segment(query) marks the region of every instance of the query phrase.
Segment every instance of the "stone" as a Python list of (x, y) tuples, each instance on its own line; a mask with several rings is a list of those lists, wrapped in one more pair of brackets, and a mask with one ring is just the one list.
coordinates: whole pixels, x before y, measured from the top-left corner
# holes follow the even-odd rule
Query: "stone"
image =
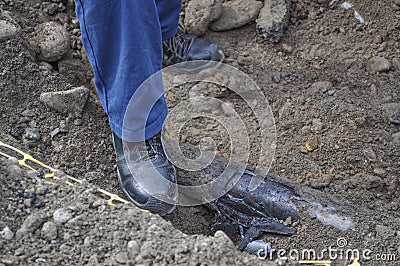
[(251, 0), (236, 0), (234, 1), (225, 2), (222, 7), (222, 13), (220, 17), (216, 20), (210, 24), (209, 28), (214, 31), (224, 31), (233, 29), (241, 27), (255, 20), (258, 16), (263, 4), (261, 1)]
[(282, 51), (286, 53), (292, 53), (293, 51), (293, 46), (292, 46), (288, 44), (284, 43), (283, 45), (282, 43)]
[(41, 24), (37, 26), (32, 36), (29, 40), (32, 46), (34, 46), (37, 51), (37, 59), (48, 62), (54, 62), (58, 61), (64, 57), (68, 52), (70, 48), (70, 39), (68, 31), (62, 26), (54, 22), (47, 22)]
[(34, 140), (39, 141), (41, 138), (41, 136), (38, 130), (36, 129), (26, 129), (25, 134), (25, 138), (27, 138), (29, 140)]
[(391, 114), (389, 118), (390, 122), (396, 124), (400, 124), (400, 109), (398, 109), (398, 110)]
[(89, 89), (83, 86), (64, 91), (52, 92), (45, 92), (40, 95), (40, 101), (52, 109), (62, 113), (81, 113), (83, 108), (88, 100), (89, 93)]
[(18, 23), (15, 22), (11, 17), (11, 16), (3, 11), (1, 11), (0, 16), (0, 40), (4, 40), (15, 36), (20, 34), (21, 32), (21, 28)]
[(400, 61), (397, 59), (393, 59), (392, 62), (392, 66), (395, 71), (400, 71)]
[(10, 240), (14, 238), (14, 234), (11, 229), (7, 226), (0, 232), (1, 237), (6, 240)]
[(120, 252), (116, 255), (115, 259), (118, 263), (122, 264), (126, 264), (126, 263), (128, 260), (128, 254), (125, 252)]
[(392, 142), (395, 144), (400, 144), (400, 132), (399, 132), (392, 134)]
[(316, 81), (318, 82), (314, 82), (311, 86), (311, 90), (314, 92), (316, 92), (320, 91), (324, 93), (327, 92), (332, 89), (333, 85), (330, 81)]
[(271, 42), (276, 43), (280, 40), (289, 22), (291, 6), (291, 0), (265, 0), (263, 8), (260, 11), (259, 16), (256, 21), (257, 27), (257, 32), (265, 39)]
[(193, 0), (188, 3), (186, 10), (184, 25), (188, 33), (198, 36), (204, 35), (207, 30), (210, 23), (220, 17), (222, 13), (222, 0)]
[(377, 73), (386, 72), (390, 70), (391, 69), (391, 65), (390, 61), (385, 58), (378, 56), (374, 56), (368, 60), (368, 63), (367, 68), (370, 73)]
[(274, 72), (272, 75), (272, 81), (275, 83), (279, 83), (281, 79), (281, 73), (279, 72)]
[(129, 259), (134, 260), (136, 256), (140, 253), (140, 247), (137, 241), (133, 240), (132, 240), (128, 242), (127, 247), (127, 252)]
[(43, 222), (43, 219), (39, 214), (35, 213), (30, 215), (25, 219), (25, 220), (20, 228), (20, 229), (17, 230), (16, 235), (18, 237), (22, 237), (29, 233), (31, 233), (33, 232), (40, 227)]
[(9, 179), (14, 180), (18, 180), (22, 178), (23, 174), (22, 170), (18, 163), (18, 160), (15, 158), (9, 158), (7, 161), (7, 175)]
[(40, 69), (43, 70), (51, 71), (53, 70), (53, 66), (49, 63), (44, 61), (42, 61), (38, 63)]
[(59, 208), (61, 209), (57, 209), (53, 214), (53, 219), (56, 223), (61, 224), (63, 224), (67, 222), (73, 218), (73, 212), (70, 210), (66, 208)]
[(313, 119), (312, 122), (311, 128), (311, 132), (316, 133), (320, 133), (323, 129), (324, 124), (323, 123), (321, 120), (322, 119)]
[(364, 156), (369, 160), (369, 161), (374, 162), (378, 159), (377, 158), (375, 151), (370, 147), (366, 148), (363, 151)]
[(374, 173), (380, 176), (384, 176), (386, 173), (385, 169), (379, 168), (374, 168), (373, 171)]
[(41, 237), (45, 239), (50, 241), (56, 239), (58, 236), (58, 232), (57, 227), (55, 223), (51, 221), (44, 223), (41, 232)]
[(316, 189), (320, 189), (325, 188), (329, 186), (331, 182), (331, 178), (327, 176), (328, 177), (318, 178), (314, 178), (310, 179), (310, 187)]
[(351, 181), (356, 188), (360, 188), (369, 190), (372, 189), (376, 189), (382, 187), (383, 183), (383, 181), (380, 177), (363, 173), (359, 173), (354, 176), (353, 177)]

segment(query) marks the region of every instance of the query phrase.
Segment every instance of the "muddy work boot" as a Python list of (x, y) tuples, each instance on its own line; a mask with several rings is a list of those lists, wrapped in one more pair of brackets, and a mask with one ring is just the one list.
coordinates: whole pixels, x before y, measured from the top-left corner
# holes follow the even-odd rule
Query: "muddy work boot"
[(175, 168), (167, 158), (162, 147), (161, 137), (161, 133), (144, 142), (126, 142), (121, 140), (118, 136), (113, 133), (113, 142), (116, 153), (117, 173), (120, 186), (128, 199), (138, 207), (163, 216), (170, 213), (174, 210), (177, 197), (176, 176)]
[(193, 35), (187, 34), (183, 34), (181, 30), (178, 30), (178, 33), (173, 37), (163, 42), (164, 58), (164, 65), (167, 66), (184, 62), (200, 60), (205, 60), (209, 61), (222, 62), (224, 59), (224, 55), (222, 51), (218, 45), (206, 39), (197, 37)]

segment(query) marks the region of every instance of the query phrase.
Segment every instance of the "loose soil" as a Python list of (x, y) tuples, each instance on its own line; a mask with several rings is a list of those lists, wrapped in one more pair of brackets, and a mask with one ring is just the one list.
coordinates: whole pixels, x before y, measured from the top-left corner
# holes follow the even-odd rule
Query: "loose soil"
[[(179, 207), (164, 219), (141, 211), (130, 205), (118, 204), (111, 208), (92, 191), (95, 185), (123, 197), (116, 178), (114, 156), (107, 119), (91, 83), (92, 73), (80, 44), (79, 33), (73, 23), (75, 16), (71, 1), (58, 1), (65, 7), (52, 15), (43, 12), (45, 3), (38, 1), (0, 0), (1, 9), (8, 10), (23, 29), (22, 36), (0, 41), (0, 84), (0, 140), (21, 149), (49, 165), (86, 182), (83, 186), (73, 188), (62, 183), (48, 184), (34, 174), (19, 170), (14, 161), (0, 160), (1, 207), (0, 230), (8, 226), (16, 236), (11, 240), (0, 239), (0, 262), (6, 265), (57, 264), (152, 264), (194, 264), (199, 265), (230, 264), (267, 264), (253, 256), (240, 253), (223, 233), (207, 238), (216, 215), (206, 207)], [(361, 260), (362, 265), (383, 265), (381, 261), (374, 260), (376, 255), (395, 254), (397, 261), (385, 262), (385, 265), (398, 265), (400, 258), (400, 192), (399, 188), (400, 158), (400, 125), (390, 120), (391, 115), (400, 109), (400, 71), (395, 63), (400, 61), (400, 7), (392, 1), (355, 0), (351, 2), (365, 20), (364, 25), (354, 18), (353, 10), (344, 10), (338, 1), (322, 1), (298, 0), (295, 5), (309, 16), (292, 16), (291, 22), (280, 43), (273, 45), (263, 40), (256, 33), (254, 24), (226, 32), (207, 32), (207, 37), (221, 45), (227, 57), (226, 62), (247, 74), (256, 82), (268, 99), (274, 115), (277, 129), (276, 155), (270, 172), (274, 175), (317, 190), (357, 207), (348, 209), (346, 214), (351, 215), (356, 224), (355, 230), (342, 232), (332, 227), (325, 226), (305, 215), (297, 227), (298, 233), (291, 237), (264, 234), (263, 239), (272, 242), (273, 246), (287, 250), (315, 249), (318, 253), (330, 247), (337, 248), (337, 239), (344, 238), (347, 242), (345, 249), (372, 250), (371, 260)], [(53, 70), (49, 71), (40, 66), (28, 42), (29, 35), (38, 24), (47, 21), (55, 21), (65, 25), (71, 33), (71, 51), (67, 59), (52, 65)], [(42, 92), (66, 90), (83, 84), (93, 89), (82, 113), (69, 115), (58, 113), (44, 106), (38, 99)], [(231, 91), (215, 86), (207, 86), (202, 92), (232, 105), (248, 127), (251, 149), (249, 166), (255, 166), (260, 152), (257, 120), (243, 101)], [(197, 145), (204, 136), (212, 137), (222, 155), (230, 154), (229, 134), (213, 120), (196, 119), (184, 127), (180, 136), (182, 141)], [(374, 56), (380, 56), (392, 62), (392, 69), (388, 72), (370, 73), (368, 60)], [(73, 216), (64, 223), (55, 223), (56, 233), (43, 226), (54, 219), (54, 212), (59, 209)], [(177, 92), (166, 96), (171, 108), (188, 95), (187, 88), (179, 88)], [(24, 135), (34, 128), (40, 133), (40, 141), (31, 140)], [(194, 175), (178, 169), (178, 179), (184, 180)], [(53, 139), (50, 134), (56, 127), (62, 130)], [(332, 265), (348, 265), (350, 261), (338, 260)], [(31, 192), (35, 192), (37, 199), (33, 201)]]

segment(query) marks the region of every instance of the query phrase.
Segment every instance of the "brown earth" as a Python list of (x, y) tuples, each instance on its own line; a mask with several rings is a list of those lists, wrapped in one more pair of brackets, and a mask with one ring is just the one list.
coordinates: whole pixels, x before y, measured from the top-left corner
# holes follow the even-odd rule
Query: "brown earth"
[[(273, 45), (261, 39), (256, 33), (254, 24), (227, 32), (207, 32), (207, 37), (220, 44), (227, 56), (226, 62), (247, 74), (257, 83), (269, 100), (276, 121), (277, 141), (275, 158), (271, 170), (274, 175), (333, 195), (360, 207), (347, 212), (356, 221), (356, 229), (344, 233), (304, 216), (295, 236), (287, 237), (268, 235), (263, 237), (276, 247), (288, 250), (315, 249), (319, 252), (325, 248), (337, 246), (337, 238), (346, 238), (347, 248), (363, 250), (371, 248), (373, 256), (395, 254), (397, 261), (385, 262), (384, 265), (398, 265), (400, 258), (400, 192), (398, 187), (400, 168), (400, 126), (389, 119), (400, 107), (400, 66), (400, 7), (393, 1), (350, 1), (366, 21), (362, 24), (354, 18), (353, 10), (344, 10), (338, 1), (321, 1), (299, 0), (294, 2), (295, 7), (308, 17), (292, 15), (291, 22), (280, 43)], [(71, 1), (57, 1), (65, 7), (49, 15), (48, 3), (40, 1), (20, 1), (0, 0), (1, 9), (11, 11), (13, 18), (22, 26), (22, 36), (1, 41), (0, 106), (0, 140), (23, 150), (40, 160), (73, 176), (122, 196), (116, 179), (114, 157), (107, 120), (91, 83), (92, 74), (81, 47)], [(102, 203), (93, 207), (95, 201), (89, 192), (59, 184), (37, 195), (44, 204), (37, 209), (29, 197), (29, 192), (43, 189), (42, 181), (23, 181), (21, 176), (30, 176), (16, 170), (5, 161), (1, 161), (1, 230), (7, 225), (15, 234), (32, 214), (36, 225), (25, 237), (1, 241), (1, 263), (28, 264), (83, 264), (89, 261), (112, 264), (125, 255), (127, 243), (135, 239), (141, 251), (128, 259), (138, 264), (161, 264), (188, 263), (188, 257), (195, 264), (242, 264), (266, 263), (254, 257), (237, 253), (223, 234), (214, 239), (206, 237), (214, 220), (214, 213), (204, 207), (180, 207), (166, 218), (171, 224), (127, 206), (107, 207)], [(27, 41), (29, 35), (39, 23), (52, 20), (65, 25), (71, 34), (71, 51), (65, 60), (52, 64), (53, 70), (48, 71), (41, 67)], [(93, 89), (82, 114), (64, 115), (45, 107), (38, 99), (42, 92), (67, 90), (70, 86), (85, 85)], [(255, 166), (260, 152), (257, 121), (243, 101), (232, 92), (212, 85), (204, 90), (204, 94), (231, 103), (248, 128), (251, 145), (250, 165)], [(181, 135), (182, 140), (196, 145), (203, 136), (212, 136), (223, 156), (230, 153), (229, 137), (222, 127), (210, 120), (196, 119), (185, 127)], [(58, 233), (56, 238), (50, 240), (43, 235), (43, 223), (49, 222), (55, 210), (61, 208), (72, 208), (73, 217), (82, 217), (87, 221), (56, 226)], [(392, 62), (390, 70), (378, 73), (372, 72), (370, 58), (380, 56)], [(167, 95), (171, 108), (188, 95), (184, 87), (175, 94)], [(31, 140), (25, 136), (31, 130), (40, 132), (40, 140)], [(362, 260), (362, 265), (383, 265), (382, 261)], [(191, 174), (178, 170), (178, 178), (184, 179)], [(57, 127), (62, 131), (53, 138), (49, 134)], [(349, 261), (341, 261), (334, 265), (348, 265)], [(362, 208), (369, 208), (373, 212), (365, 212)]]

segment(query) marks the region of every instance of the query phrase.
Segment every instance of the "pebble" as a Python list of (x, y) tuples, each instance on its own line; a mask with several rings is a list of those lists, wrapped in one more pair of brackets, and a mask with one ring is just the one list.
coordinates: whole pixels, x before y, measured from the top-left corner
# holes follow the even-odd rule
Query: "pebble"
[(79, 119), (74, 120), (74, 125), (79, 126), (81, 126), (83, 123), (82, 119), (81, 119), (77, 118)]
[(331, 182), (331, 178), (327, 177), (323, 178), (316, 178), (310, 179), (310, 187), (316, 189), (320, 189), (325, 188), (329, 186)]
[(129, 258), (128, 259), (128, 254), (125, 252), (120, 252), (116, 255), (115, 259), (118, 263), (122, 264), (126, 264), (126, 262), (127, 262)]
[(6, 240), (10, 240), (14, 238), (14, 234), (11, 229), (7, 226), (0, 232), (1, 237)]
[(320, 91), (324, 93), (330, 91), (333, 85), (330, 81), (317, 81), (319, 82), (314, 82), (311, 86), (311, 90), (315, 92), (316, 92)]
[(272, 79), (274, 81), (272, 82), (279, 83), (281, 79), (281, 73), (279, 72), (275, 72), (274, 71)]
[(188, 3), (186, 10), (184, 25), (188, 33), (198, 36), (204, 35), (207, 30), (210, 23), (220, 17), (222, 13), (222, 0), (193, 0)]
[(223, 3), (221, 16), (219, 18), (210, 24), (209, 28), (214, 31), (224, 31), (233, 29), (241, 27), (255, 20), (258, 16), (263, 4), (261, 1), (251, 0), (236, 0)]
[(258, 33), (265, 39), (274, 43), (278, 43), (283, 34), (285, 29), (289, 23), (290, 14), (291, 6), (291, 1), (283, 0), (265, 0), (263, 8), (261, 9), (258, 17), (256, 21)]
[(333, 90), (328, 90), (328, 95), (331, 96), (335, 95), (336, 91), (337, 90), (331, 89)]
[(44, 70), (51, 71), (53, 70), (53, 66), (49, 63), (44, 61), (42, 61), (38, 63), (40, 69)]
[(22, 237), (27, 234), (33, 232), (38, 228), (39, 228), (42, 223), (43, 219), (39, 214), (35, 213), (33, 213), (27, 217), (20, 228), (20, 229), (17, 230), (16, 235), (18, 237)]
[(140, 247), (137, 241), (133, 240), (132, 240), (128, 242), (127, 247), (127, 252), (129, 259), (133, 260), (140, 252)]
[[(2, 40), (10, 38), (20, 34), (21, 30), (21, 28), (18, 23), (15, 22), (11, 17), (6, 15), (5, 18), (1, 18), (0, 16), (0, 40)], [(5, 13), (1, 12), (1, 16), (2, 15)]]
[(364, 156), (370, 161), (373, 162), (375, 162), (377, 159), (376, 153), (374, 151), (370, 146), (369, 148), (365, 148), (363, 151)]
[(71, 20), (71, 25), (75, 28), (79, 28), (80, 24), (79, 25), (79, 20), (76, 18), (75, 18)]
[(282, 51), (286, 53), (292, 53), (293, 51), (293, 46), (289, 45), (285, 43), (283, 44), (282, 45)]
[(7, 175), (9, 179), (13, 179), (18, 180), (23, 176), (23, 173), (21, 168), (18, 163), (18, 160), (15, 158), (11, 158), (7, 160)]
[(58, 232), (57, 227), (55, 223), (51, 221), (49, 221), (44, 224), (41, 231), (41, 237), (47, 240), (52, 241), (50, 240), (55, 240), (58, 236)]
[(390, 61), (385, 58), (378, 56), (374, 56), (368, 60), (368, 65), (367, 67), (369, 72), (372, 73), (378, 73), (390, 71), (391, 65)]
[(41, 136), (38, 130), (34, 129), (26, 129), (25, 133), (25, 137), (29, 140), (34, 140), (39, 141), (41, 138)]
[(32, 205), (32, 200), (30, 199), (25, 199), (24, 202), (25, 207), (30, 208)]
[(53, 214), (53, 218), (56, 223), (63, 224), (67, 222), (71, 219), (73, 218), (73, 212), (70, 210), (66, 208), (59, 208), (61, 209), (57, 209)]
[(384, 169), (380, 168), (376, 168), (373, 170), (375, 174), (382, 176), (386, 174), (386, 171)]
[(311, 131), (311, 132), (316, 133), (320, 133), (323, 129), (324, 124), (323, 123), (321, 120), (322, 119), (313, 119), (312, 122), (311, 129), (310, 127)]
[(310, 152), (314, 151), (314, 150), (318, 149), (319, 145), (318, 138), (316, 136), (312, 136), (310, 137), (309, 137), (305, 145), (306, 149)]
[(400, 124), (400, 109), (398, 109), (398, 110), (394, 112), (394, 113), (390, 115), (389, 119), (391, 123), (396, 124)]
[(89, 94), (89, 89), (83, 86), (75, 88), (66, 91), (50, 92), (45, 92), (40, 95), (40, 101), (49, 107), (59, 112), (64, 113), (81, 113), (83, 108), (88, 100)]
[(94, 202), (93, 202), (92, 206), (94, 207), (98, 207), (106, 204), (106, 201), (103, 199), (99, 199), (97, 200)]
[(21, 248), (17, 248), (14, 253), (14, 256), (20, 256), (25, 254), (24, 248), (20, 247)]
[(300, 148), (300, 152), (304, 154), (308, 154), (308, 150), (305, 146), (301, 146)]
[(51, 138), (53, 138), (60, 132), (60, 128), (55, 128), (50, 134)]
[(393, 59), (392, 62), (392, 66), (395, 71), (400, 71), (400, 61), (397, 59)]
[(37, 47), (40, 52), (37, 54), (37, 58), (42, 61), (51, 62), (55, 62), (61, 59), (66, 55), (70, 48), (70, 39), (68, 31), (61, 25), (55, 22), (48, 22), (40, 24), (36, 27), (34, 32), (32, 36), (29, 40), (32, 46)]
[(380, 177), (363, 173), (359, 173), (355, 175), (354, 175), (351, 181), (356, 188), (371, 189), (375, 189), (380, 187), (383, 185), (383, 181)]
[(395, 144), (400, 144), (400, 132), (396, 132), (398, 133), (394, 133), (391, 137), (392, 137), (392, 142)]

